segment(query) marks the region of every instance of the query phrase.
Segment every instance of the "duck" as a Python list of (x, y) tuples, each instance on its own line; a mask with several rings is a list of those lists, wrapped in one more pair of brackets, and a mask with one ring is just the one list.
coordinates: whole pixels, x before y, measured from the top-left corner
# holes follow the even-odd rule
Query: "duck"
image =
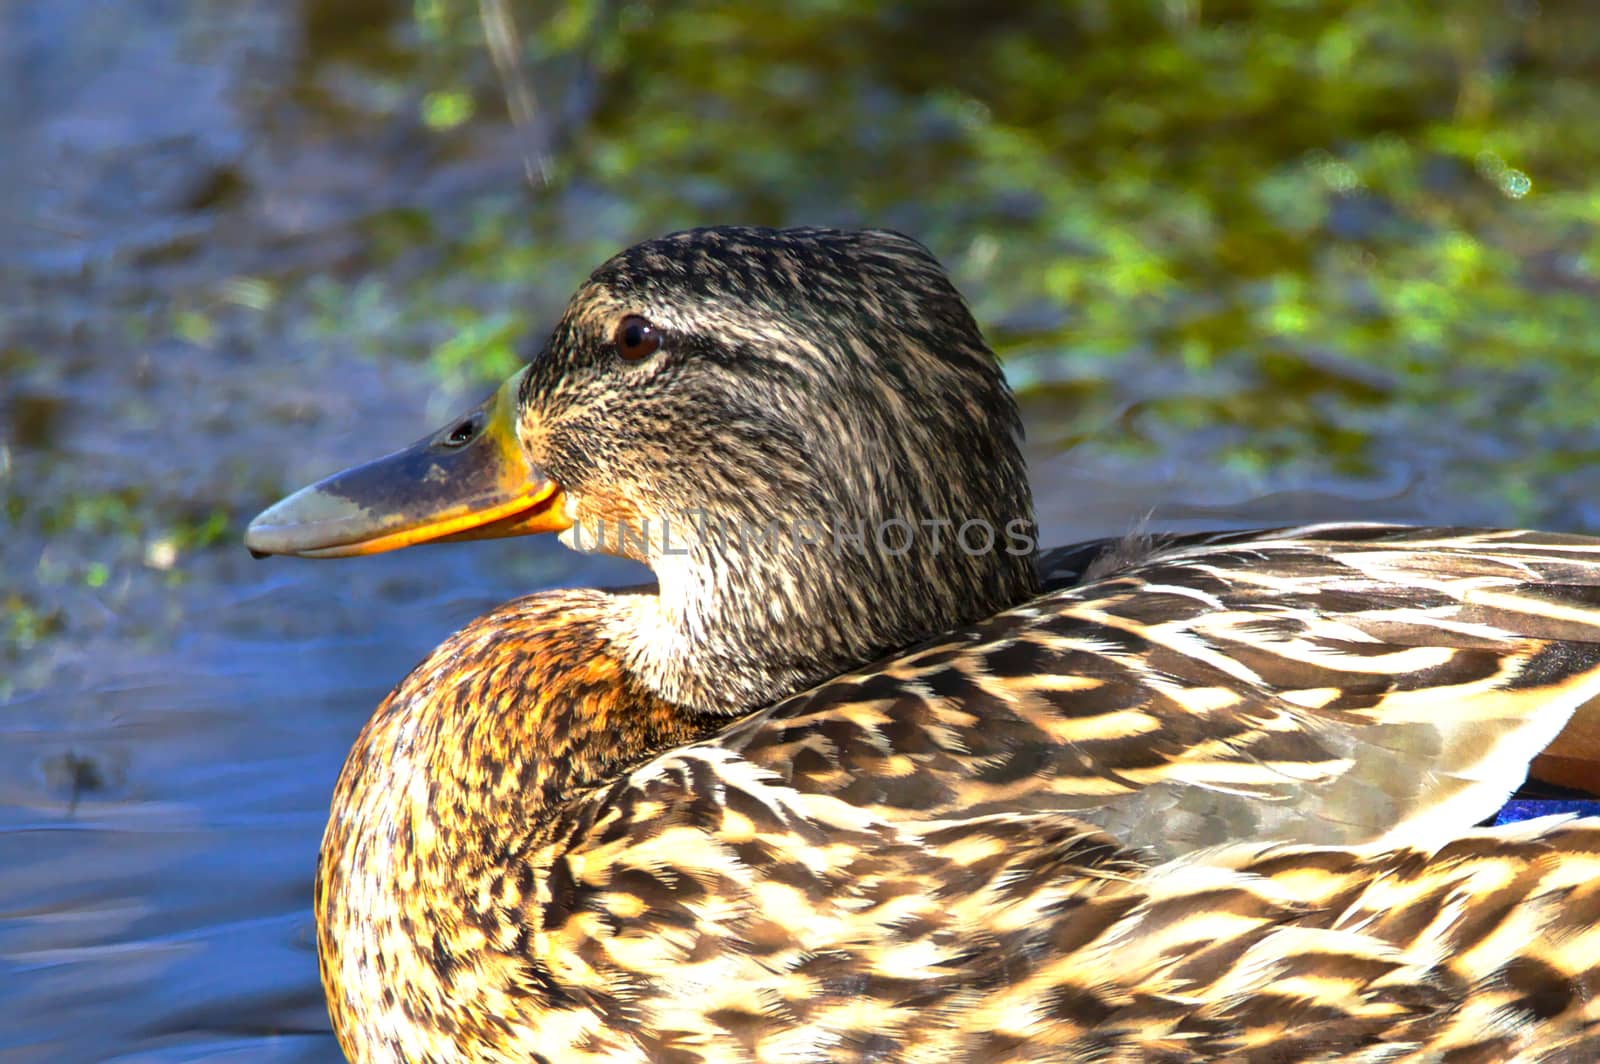
[(723, 227), (677, 233), (628, 248), (590, 274), (539, 351), (484, 404), (407, 449), (303, 488), (254, 519), (245, 538), (253, 553), (339, 558), (440, 541), (554, 533), (568, 546), (643, 561), (657, 581), (643, 588), (551, 590), (511, 602), (458, 631), (403, 679), (363, 728), (337, 782), (316, 876), (319, 959), (336, 1035), (352, 1061), (841, 1061), (1574, 1059), (1600, 1047), (1600, 822), (1565, 817), (1480, 829), (1529, 774), (1579, 786), (1600, 778), (1600, 540), (1545, 532), (1339, 524), (1113, 540), (1038, 551), (1016, 403), (966, 304), (936, 259), (915, 240), (889, 231)]

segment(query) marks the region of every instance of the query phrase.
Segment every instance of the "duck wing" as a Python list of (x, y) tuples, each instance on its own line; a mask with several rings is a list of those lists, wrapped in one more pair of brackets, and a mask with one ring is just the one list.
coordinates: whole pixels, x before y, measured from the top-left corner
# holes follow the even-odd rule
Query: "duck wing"
[[(1052, 810), (1070, 812), (1157, 860), (1227, 842), (1271, 839), (1338, 846), (1376, 841), (1393, 846), (1460, 832), (1492, 815), (1579, 712), (1600, 699), (1600, 540), (1529, 532), (1321, 525), (1267, 531), (1231, 532), (1152, 543), (1131, 562), (1078, 583), (777, 704), (722, 733), (720, 740), (802, 792), (826, 794), (894, 819)], [(1580, 736), (1568, 746), (1579, 766), (1596, 764)]]
[[(1393, 849), (1235, 846), (1200, 853), (1077, 893), (1001, 942), (1006, 956), (1044, 958), (1002, 989), (983, 997), (963, 1035), (971, 1053), (953, 1059), (1052, 1059), (1362, 1061), (1508, 1060), (1554, 1062), (1595, 1059), (1600, 1052), (1600, 822), (1553, 819), (1469, 833), (1441, 845)], [(984, 1055), (997, 1044), (1033, 1051), (1035, 1056)]]
[(1249, 844), (1206, 850), (1154, 867), (1077, 819), (1045, 812), (897, 822), (828, 795), (801, 792), (711, 740), (673, 751), (569, 803), (535, 849), (534, 865), (548, 869), (524, 927), (542, 953), (540, 1049), (554, 1059), (900, 1062), (1091, 1060), (1439, 1060), (1455, 1049), (1487, 1059), (1589, 1060), (1600, 1040), (1600, 822), (1549, 820), (1469, 833), (1442, 846), (1383, 849)]

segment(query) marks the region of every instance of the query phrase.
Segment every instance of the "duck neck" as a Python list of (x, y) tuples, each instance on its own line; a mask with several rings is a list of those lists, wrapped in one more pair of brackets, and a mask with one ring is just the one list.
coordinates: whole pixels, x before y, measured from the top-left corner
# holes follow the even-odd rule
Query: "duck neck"
[(726, 526), (682, 536), (670, 552), (654, 541), (646, 561), (657, 574), (658, 591), (619, 596), (608, 635), (631, 671), (663, 699), (712, 715), (737, 715), (764, 706), (930, 636), (989, 616), (1037, 594), (1032, 522), (987, 515), (961, 536), (959, 523), (919, 517), (914, 513), (827, 516)]

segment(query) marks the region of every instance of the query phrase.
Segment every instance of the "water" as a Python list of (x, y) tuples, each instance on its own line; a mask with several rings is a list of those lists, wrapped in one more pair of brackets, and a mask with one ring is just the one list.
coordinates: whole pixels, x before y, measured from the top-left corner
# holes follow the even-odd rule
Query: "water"
[[(329, 793), (349, 742), (388, 687), (445, 634), (502, 599), (541, 587), (636, 582), (639, 570), (535, 540), (443, 546), (339, 563), (249, 560), (237, 541), (245, 519), (291, 487), (410, 441), (482, 396), (600, 258), (627, 241), (693, 222), (887, 223), (923, 236), (950, 262), (1023, 389), (1045, 542), (1120, 532), (1147, 517), (1174, 529), (1345, 517), (1598, 528), (1600, 431), (1569, 408), (1584, 398), (1598, 329), (1565, 328), (1533, 364), (1506, 357), (1519, 338), (1487, 332), (1449, 359), (1404, 333), (1424, 319), (1390, 315), (1392, 364), (1349, 294), (1343, 334), (1293, 341), (1293, 313), (1331, 314), (1319, 295), (1285, 296), (1285, 277), (1326, 281), (1332, 267), (1302, 246), (1409, 248), (1404, 195), (1381, 199), (1355, 133), (1306, 136), (1289, 108), (1221, 145), (1267, 153), (1245, 169), (1327, 216), (1328, 233), (1209, 231), (1166, 211), (1187, 196), (1237, 218), (1207, 177), (1170, 168), (1157, 192), (1137, 193), (1126, 129), (1148, 84), (1102, 106), (1034, 106), (1054, 81), (1016, 58), (1026, 42), (1057, 39), (1074, 77), (1097, 78), (1089, 53), (1109, 34), (1137, 59), (1145, 31), (1088, 4), (1065, 33), (1049, 10), (979, 27), (880, 5), (859, 24), (821, 4), (756, 28), (705, 11), (653, 16), (637, 5), (516, 5), (556, 173), (548, 189), (524, 183), (524, 137), (498, 118), (501, 88), (472, 22), (477, 5), (159, 0), (19, 0), (0, 9), (0, 841), (0, 1057), (7, 1061), (336, 1061), (316, 975), (309, 893)], [(1428, 192), (1537, 265), (1530, 294), (1555, 322), (1595, 283), (1582, 218), (1557, 227), (1550, 171), (1537, 167), (1526, 212), (1466, 170)], [(1293, 183), (1346, 180), (1307, 144), (1348, 152), (1369, 199)], [(1470, 339), (1504, 278), (1484, 266), (1480, 300), (1444, 324)], [(1007, 128), (1065, 146), (1061, 166), (1038, 171)], [(1368, 268), (1375, 286), (1433, 276), (1431, 259), (1407, 274), (1399, 252)], [(1205, 29), (1164, 13), (1195, 5), (1151, 5), (1158, 30), (1184, 42)], [(1485, 23), (1484, 62), (1496, 58), (1495, 33), (1527, 33), (1515, 12)], [(867, 63), (848, 43), (922, 40)], [(1188, 158), (1177, 133), (1150, 126), (1145, 142)], [(1420, 124), (1451, 94), (1418, 82)], [(974, 71), (1009, 90), (981, 99)]]

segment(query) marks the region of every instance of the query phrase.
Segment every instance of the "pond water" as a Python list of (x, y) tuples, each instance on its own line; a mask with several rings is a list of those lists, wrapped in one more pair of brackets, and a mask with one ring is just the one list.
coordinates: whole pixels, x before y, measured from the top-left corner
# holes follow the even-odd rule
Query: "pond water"
[[(1045, 541), (1118, 533), (1143, 520), (1174, 529), (1352, 517), (1599, 529), (1597, 248), (1588, 160), (1595, 89), (1561, 4), (1482, 16), (1445, 46), (1428, 43), (1403, 4), (1375, 28), (1348, 14), (1306, 24), (1327, 97), (1291, 93), (1297, 29), (1270, 3), (1254, 16), (1208, 22), (1198, 4), (1147, 4), (1126, 24), (1107, 3), (973, 22), (935, 8), (803, 4), (759, 27), (694, 5), (488, 4), (516, 19), (536, 122), (504, 122), (505, 82), (482, 44), (475, 3), (19, 0), (0, 8), (0, 926), (0, 1059), (22, 1061), (337, 1060), (317, 982), (309, 892), (328, 797), (349, 742), (388, 687), (445, 634), (504, 598), (541, 587), (635, 582), (640, 570), (536, 540), (442, 546), (348, 562), (251, 561), (238, 542), (245, 520), (291, 487), (412, 440), (477, 399), (538, 336), (588, 269), (626, 242), (685, 225), (725, 221), (893, 225), (922, 237), (951, 265), (1023, 392)], [(1366, 67), (1347, 53), (1374, 34), (1385, 44)], [(525, 178), (544, 155), (550, 184)]]

